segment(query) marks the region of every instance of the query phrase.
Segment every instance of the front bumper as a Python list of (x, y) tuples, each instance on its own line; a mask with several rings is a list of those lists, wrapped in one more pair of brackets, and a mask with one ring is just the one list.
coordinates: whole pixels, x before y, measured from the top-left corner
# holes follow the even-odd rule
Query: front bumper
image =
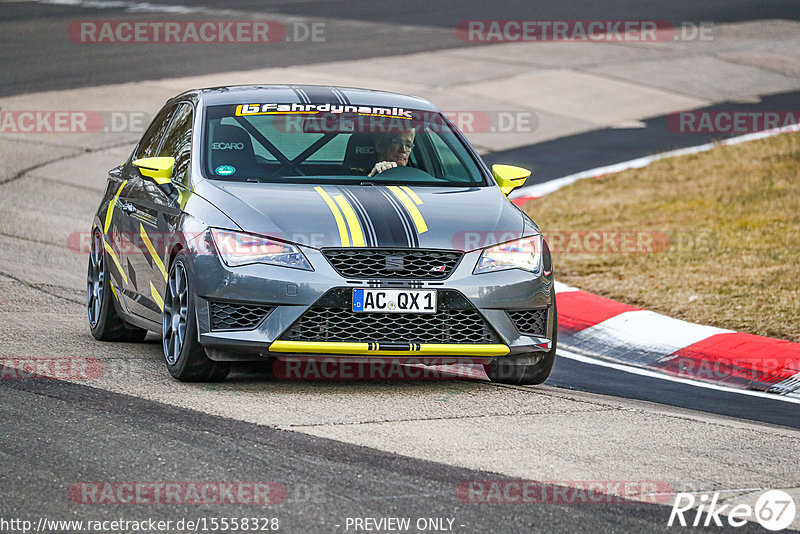
[[(244, 360), (275, 356), (287, 358), (312, 355), (324, 356), (405, 357), (418, 359), (422, 357), (465, 357), (486, 361), (496, 358), (534, 352), (545, 352), (550, 349), (554, 322), (552, 304), (554, 300), (553, 279), (543, 275), (536, 277), (526, 271), (512, 270), (473, 275), (472, 271), (481, 251), (466, 253), (449, 278), (440, 281), (372, 280), (344, 278), (337, 273), (318, 249), (303, 248), (303, 252), (314, 267), (313, 272), (259, 264), (230, 268), (215, 255), (193, 255), (199, 340), (206, 348), (210, 358), (220, 360)], [(492, 330), (492, 337), (477, 342), (461, 343), (421, 342), (416, 339), (363, 339), (343, 341), (328, 341), (282, 338), (301, 317), (324, 298), (330, 300), (332, 294), (342, 296), (358, 287), (436, 289), (440, 295), (460, 295), (464, 302), (450, 306), (474, 309)], [(221, 329), (213, 323), (212, 306), (221, 303), (241, 303), (266, 306), (269, 310), (257, 325), (241, 329)], [(532, 309), (547, 310), (544, 330), (537, 335), (522, 333), (507, 311)]]

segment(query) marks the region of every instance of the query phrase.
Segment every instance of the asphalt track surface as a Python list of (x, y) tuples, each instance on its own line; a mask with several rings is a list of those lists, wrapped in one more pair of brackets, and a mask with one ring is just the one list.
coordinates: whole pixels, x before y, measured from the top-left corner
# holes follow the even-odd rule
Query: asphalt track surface
[[(97, 506), (80, 516), (100, 520), (157, 518), (161, 520), (208, 517), (278, 517), (283, 532), (344, 532), (346, 517), (455, 518), (454, 531), (473, 533), (538, 532), (593, 533), (601, 523), (605, 532), (666, 532), (670, 508), (661, 505), (634, 503), (516, 505), (511, 511), (507, 505), (465, 504), (457, 498), (455, 488), (464, 481), (511, 480), (503, 476), (413, 459), (329, 440), (174, 408), (132, 397), (57, 381), (16, 381), (3, 389), (2, 417), (21, 421), (16, 433), (0, 433), (1, 448), (9, 458), (25, 458), (25, 462), (4, 462), (3, 487), (14, 487), (14, 502), (26, 502), (23, 518), (74, 516), (75, 502), (64, 500), (64, 488), (81, 481), (127, 480), (131, 481), (190, 480), (286, 481), (286, 499), (282, 503), (266, 506), (218, 505), (137, 505), (133, 513), (125, 505)], [(20, 516), (19, 511), (8, 512), (0, 501), (2, 516)], [(750, 524), (742, 532), (760, 531)]]
[[(700, 1), (624, 0), (597, 2), (592, 0), (535, 2), (528, 0), (467, 1), (453, 0), (438, 1), (414, 0), (400, 2), (348, 1), (319, 1), (283, 2), (248, 0), (221, 3), (205, 0), (190, 3), (165, 0), (146, 2), (152, 7), (145, 11), (133, 9), (139, 2), (127, 0), (120, 2), (74, 0), (57, 5), (33, 1), (0, 3), (0, 96), (31, 92), (192, 75), (404, 54), (423, 51), (469, 46), (457, 38), (455, 29), (459, 22), (472, 19), (573, 20), (665, 20), (674, 24), (709, 21), (719, 23), (779, 18), (800, 20), (800, 11), (793, 0), (774, 0), (767, 2), (704, 0)], [(308, 40), (282, 42), (261, 47), (248, 44), (224, 44), (159, 46), (155, 55), (151, 44), (119, 44), (99, 46), (72, 42), (63, 29), (73, 21), (91, 20), (253, 20), (325, 22), (325, 44)], [(170, 13), (169, 7), (187, 5), (199, 11), (188, 13)]]
[[(599, 524), (605, 532), (655, 532), (665, 530), (669, 507), (642, 504), (564, 505), (551, 504), (520, 507), (464, 504), (455, 497), (454, 487), (466, 480), (503, 479), (498, 475), (414, 458), (309, 435), (275, 429), (76, 384), (58, 381), (0, 380), (0, 457), (5, 465), (0, 476), (3, 488), (13, 488), (0, 494), (0, 516), (47, 516), (65, 518), (76, 516), (75, 504), (64, 498), (64, 488), (80, 480), (279, 480), (287, 486), (288, 500), (256, 514), (279, 517), (286, 532), (341, 531), (336, 525), (349, 516), (456, 517), (460, 532), (597, 532)], [(380, 5), (374, 2), (229, 2), (224, 8), (236, 12), (217, 19), (236, 20), (240, 11), (329, 20), (330, 31), (349, 37), (328, 48), (314, 43), (288, 43), (270, 48), (268, 56), (247, 46), (227, 45), (194, 48), (190, 45), (169, 47), (157, 61), (134, 44), (98, 49), (46, 37), (72, 20), (154, 18), (153, 14), (132, 14), (125, 8), (94, 8), (22, 2), (0, 4), (0, 95), (194, 74), (307, 63), (464, 46), (453, 35), (445, 36), (428, 28), (452, 27), (465, 18), (633, 18), (721, 22), (776, 18), (800, 18), (793, 2), (772, 2), (766, 5), (748, 2), (615, 2), (610, 6), (588, 1), (537, 6), (532, 14), (529, 2), (411, 2)], [(620, 372), (560, 358), (548, 384), (559, 388), (647, 401), (713, 414), (794, 428), (799, 427), (794, 405), (650, 379), (624, 380)], [(593, 132), (489, 156), (489, 161), (537, 162), (539, 181), (679, 146), (676, 141), (697, 144), (709, 141), (701, 136), (670, 136), (664, 117), (648, 120), (648, 132), (662, 132), (642, 140), (635, 129)], [(129, 518), (240, 517), (251, 514), (239, 507), (212, 506), (188, 507), (138, 506), (133, 513), (125, 507), (107, 506), (79, 512), (95, 519)], [(762, 99), (761, 109), (786, 109), (798, 96), (794, 93)], [(185, 20), (187, 16), (158, 14), (159, 18)], [(363, 22), (364, 31), (353, 32), (353, 21)], [(196, 2), (210, 7), (209, 19), (215, 19), (212, 2)], [(403, 32), (387, 31), (398, 24), (405, 24)], [(740, 532), (761, 530), (751, 523)], [(271, 381), (255, 372), (255, 380)], [(359, 388), (359, 382), (342, 387)]]

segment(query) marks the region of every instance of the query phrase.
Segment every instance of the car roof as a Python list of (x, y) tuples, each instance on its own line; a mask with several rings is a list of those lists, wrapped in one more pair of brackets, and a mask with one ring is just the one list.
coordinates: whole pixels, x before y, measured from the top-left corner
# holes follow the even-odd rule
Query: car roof
[(247, 103), (324, 103), (363, 106), (392, 107), (438, 112), (439, 108), (422, 98), (383, 91), (357, 88), (315, 85), (238, 85), (190, 90), (175, 97), (170, 101), (192, 99), (205, 106), (224, 105)]

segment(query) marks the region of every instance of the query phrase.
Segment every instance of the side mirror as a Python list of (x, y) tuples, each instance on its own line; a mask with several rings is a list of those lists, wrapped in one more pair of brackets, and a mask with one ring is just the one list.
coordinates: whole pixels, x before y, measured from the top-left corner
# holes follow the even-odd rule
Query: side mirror
[(157, 185), (169, 185), (173, 168), (175, 164), (175, 158), (169, 157), (151, 157), (135, 160), (131, 163), (137, 167), (142, 175), (152, 179)]
[(493, 177), (504, 194), (507, 195), (514, 189), (523, 185), (528, 177), (531, 175), (532, 171), (520, 167), (500, 164), (494, 164), (492, 168)]

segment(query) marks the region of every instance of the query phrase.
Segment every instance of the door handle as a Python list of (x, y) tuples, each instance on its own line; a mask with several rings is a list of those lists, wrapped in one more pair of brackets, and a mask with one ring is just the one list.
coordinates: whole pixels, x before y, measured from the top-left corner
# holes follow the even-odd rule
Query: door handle
[(137, 210), (135, 206), (131, 203), (123, 201), (119, 201), (118, 204), (121, 210), (124, 212), (129, 214), (136, 213)]

